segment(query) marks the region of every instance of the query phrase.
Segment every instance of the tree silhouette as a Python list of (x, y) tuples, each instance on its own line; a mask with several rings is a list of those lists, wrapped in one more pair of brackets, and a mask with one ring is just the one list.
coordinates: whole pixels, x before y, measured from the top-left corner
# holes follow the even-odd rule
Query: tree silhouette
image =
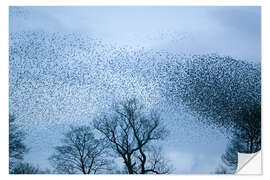
[(234, 138), (238, 140), (241, 145), (238, 151), (242, 153), (254, 153), (260, 150), (261, 150), (261, 105), (259, 104), (254, 104), (256, 105), (251, 105), (250, 107), (242, 109), (240, 113), (239, 114), (238, 122), (236, 122), (233, 131)]
[(166, 135), (166, 129), (162, 126), (160, 117), (158, 113), (153, 111), (147, 113), (141, 104), (140, 105), (136, 99), (129, 99), (129, 100), (118, 103), (120, 104), (115, 104), (113, 108), (113, 113), (100, 119), (95, 121), (94, 125), (97, 130), (103, 135), (115, 153), (119, 155), (123, 160), (128, 173), (131, 174), (141, 174), (154, 173), (158, 174), (163, 173), (168, 173), (170, 169), (167, 163), (161, 155), (161, 151), (157, 151), (154, 143), (161, 139)]
[(9, 116), (9, 167), (10, 173), (12, 173), (12, 169), (14, 168), (17, 161), (22, 161), (24, 157), (24, 154), (28, 152), (29, 151), (23, 141), (24, 141), (25, 137), (25, 133), (20, 129), (16, 123), (15, 118), (14, 116), (10, 115)]
[(230, 171), (233, 172), (237, 169), (238, 159), (238, 152), (243, 153), (254, 153), (260, 150), (261, 150), (261, 108), (259, 104), (253, 106), (248, 109), (245, 109), (241, 110), (242, 114), (239, 114), (239, 122), (235, 124), (235, 125), (232, 132), (233, 132), (232, 140), (231, 141), (228, 145), (225, 152), (222, 156), (221, 158), (223, 163), (228, 167), (229, 167)]
[(105, 169), (108, 162), (105, 157), (105, 150), (103, 142), (95, 138), (91, 128), (87, 126), (83, 126), (76, 128), (72, 127), (70, 131), (65, 134), (65, 138), (62, 141), (63, 145), (55, 147), (55, 152), (49, 159), (53, 166), (54, 166), (58, 173), (63, 173), (72, 174), (77, 173), (90, 174), (94, 174), (101, 170)]

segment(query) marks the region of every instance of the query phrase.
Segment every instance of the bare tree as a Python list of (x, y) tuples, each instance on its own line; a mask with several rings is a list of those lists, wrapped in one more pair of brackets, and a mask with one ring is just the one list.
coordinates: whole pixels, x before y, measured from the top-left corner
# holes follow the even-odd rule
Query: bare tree
[(69, 132), (65, 134), (65, 138), (63, 140), (63, 145), (55, 147), (56, 151), (49, 159), (57, 171), (57, 172), (62, 173), (72, 174), (77, 173), (90, 174), (94, 174), (101, 170), (105, 168), (108, 162), (105, 157), (105, 150), (103, 142), (95, 138), (91, 128), (86, 126), (75, 128), (73, 127)]
[(238, 122), (236, 122), (234, 127), (233, 130), (234, 139), (238, 140), (239, 147), (238, 152), (245, 153), (254, 153), (260, 150), (261, 148), (261, 106), (260, 104), (256, 104), (254, 105), (250, 105), (250, 106), (246, 108), (242, 108), (241, 111), (238, 116)]
[(24, 156), (24, 154), (28, 152), (29, 150), (23, 142), (25, 138), (25, 133), (17, 126), (15, 121), (15, 117), (11, 115), (9, 115), (9, 169), (11, 174), (12, 172), (12, 170), (17, 162), (23, 160)]
[(163, 138), (167, 133), (164, 127), (161, 123), (161, 120), (159, 114), (153, 111), (147, 113), (141, 104), (140, 106), (136, 99), (131, 99), (120, 103), (113, 106), (113, 112), (109, 116), (105, 116), (98, 120), (94, 124), (95, 128), (101, 132), (111, 147), (123, 160), (128, 173), (130, 174), (163, 173), (168, 173), (169, 171), (165, 162), (158, 152), (151, 153), (150, 148), (155, 142)]
[(243, 153), (254, 153), (260, 150), (261, 148), (261, 109), (260, 105), (257, 104), (252, 106), (247, 109), (242, 109), (240, 114), (239, 115), (239, 122), (235, 123), (235, 125), (232, 132), (233, 134), (231, 141), (228, 145), (225, 152), (221, 157), (222, 161), (231, 171), (235, 171), (237, 169), (238, 159), (238, 152)]
[(153, 146), (152, 146), (145, 152), (147, 152), (149, 160), (146, 164), (145, 172), (148, 173), (163, 174), (167, 174), (173, 171), (173, 167), (169, 163), (164, 157), (162, 154), (162, 150), (161, 147)]

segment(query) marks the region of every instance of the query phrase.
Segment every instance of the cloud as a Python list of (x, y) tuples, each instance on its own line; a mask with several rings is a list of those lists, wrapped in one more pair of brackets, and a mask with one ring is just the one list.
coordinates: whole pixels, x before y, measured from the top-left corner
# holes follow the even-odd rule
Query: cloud
[(178, 174), (208, 174), (214, 172), (215, 169), (218, 165), (218, 160), (220, 159), (215, 156), (212, 157), (201, 153), (196, 153), (172, 150), (165, 153), (169, 161), (173, 164), (174, 168), (174, 169), (173, 173)]

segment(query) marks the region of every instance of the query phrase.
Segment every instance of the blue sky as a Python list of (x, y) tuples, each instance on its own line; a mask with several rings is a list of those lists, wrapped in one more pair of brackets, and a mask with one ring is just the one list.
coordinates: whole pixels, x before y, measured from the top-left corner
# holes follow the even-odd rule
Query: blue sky
[(146, 47), (155, 47), (170, 49), (177, 52), (192, 53), (207, 53), (211, 52), (245, 58), (251, 61), (260, 61), (261, 44), (260, 13), (260, 7), (193, 7), (122, 7), (98, 7), (33, 7), (25, 8), (25, 16), (20, 17), (17, 22), (11, 23), (11, 31), (16, 30), (31, 29), (49, 31), (84, 32), (101, 39), (119, 44), (128, 44), (134, 46), (134, 44)]
[[(130, 47), (133, 53), (141, 50), (162, 51), (180, 54), (195, 54), (216, 53), (233, 57), (252, 62), (260, 62), (261, 52), (260, 7), (255, 7), (10, 7), (10, 32), (22, 34), (26, 32), (45, 32), (41, 38), (50, 38), (50, 33), (70, 34), (74, 33), (83, 37), (90, 37), (105, 44), (110, 47), (125, 48)], [(17, 88), (18, 94), (11, 99), (11, 105), (17, 104), (11, 110), (18, 114), (20, 121), (29, 135), (25, 141), (31, 148), (31, 152), (26, 156), (26, 160), (38, 164), (42, 167), (49, 166), (47, 159), (52, 152), (54, 146), (58, 145), (62, 133), (69, 124), (87, 124), (99, 111), (101, 102), (108, 100), (111, 92), (119, 96), (127, 94), (140, 94), (151, 106), (168, 107), (162, 114), (166, 124), (171, 132), (167, 140), (163, 143), (165, 156), (170, 159), (175, 168), (175, 173), (206, 173), (213, 172), (218, 164), (220, 156), (224, 151), (227, 142), (226, 137), (219, 129), (214, 129), (199, 122), (194, 116), (182, 109), (176, 110), (166, 103), (160, 95), (154, 82), (136, 77), (124, 76), (115, 73), (99, 71), (98, 66), (91, 75), (96, 78), (94, 83), (97, 88), (67, 84), (63, 86), (51, 84), (47, 87), (39, 86), (34, 90), (28, 87), (30, 90), (26, 91), (22, 88)], [(56, 42), (55, 46), (59, 53), (65, 55), (65, 59), (56, 59), (66, 69), (80, 67), (77, 63), (78, 59), (89, 66), (101, 62), (105, 68), (107, 63), (95, 57), (91, 57), (91, 52), (78, 48), (72, 48), (71, 44), (73, 36), (65, 45), (62, 35)], [(127, 61), (123, 61), (120, 68), (123, 72), (129, 69)], [(102, 55), (103, 59), (111, 57), (109, 48)], [(88, 48), (90, 42), (86, 39), (82, 41)], [(44, 57), (34, 51), (35, 57), (40, 58)], [(53, 59), (53, 55), (49, 54), (44, 58)], [(41, 45), (41, 49), (46, 46), (48, 45)], [(15, 100), (17, 96), (21, 100)], [(73, 73), (78, 70), (74, 68)], [(99, 48), (104, 46), (99, 44)], [(27, 59), (18, 61), (27, 61)]]

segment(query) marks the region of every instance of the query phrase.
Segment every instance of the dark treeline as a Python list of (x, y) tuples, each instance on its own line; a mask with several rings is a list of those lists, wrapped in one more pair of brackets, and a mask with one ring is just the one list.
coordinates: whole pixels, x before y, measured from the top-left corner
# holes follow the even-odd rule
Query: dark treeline
[[(112, 111), (95, 120), (93, 125), (76, 127), (71, 126), (69, 131), (65, 135), (61, 145), (55, 147), (55, 152), (49, 159), (54, 169), (53, 171), (48, 170), (44, 171), (29, 163), (23, 162), (23, 156), (27, 149), (23, 142), (25, 136), (23, 132), (15, 129), (13, 124), (9, 127), (14, 128), (10, 133), (10, 164), (10, 174), (38, 174), (49, 173), (72, 174), (120, 173), (125, 174), (168, 174), (173, 170), (171, 166), (163, 155), (161, 147), (157, 143), (164, 138), (168, 132), (162, 124), (159, 113), (153, 110), (149, 110), (139, 103), (137, 99), (129, 99), (118, 103), (112, 106)], [(115, 158), (120, 158), (122, 163), (115, 162)], [(10, 122), (14, 123), (14, 117)]]
[[(223, 164), (219, 165), (222, 166), (218, 168), (217, 173), (233, 173), (237, 170), (238, 158), (238, 152), (241, 153), (255, 153), (261, 150), (261, 107), (259, 104), (252, 106), (248, 109), (243, 109), (239, 117), (239, 122), (234, 125), (232, 129), (232, 135), (233, 135), (230, 142), (227, 146), (225, 153), (222, 155), (221, 159)], [(221, 172), (219, 170), (220, 168), (223, 169)]]

